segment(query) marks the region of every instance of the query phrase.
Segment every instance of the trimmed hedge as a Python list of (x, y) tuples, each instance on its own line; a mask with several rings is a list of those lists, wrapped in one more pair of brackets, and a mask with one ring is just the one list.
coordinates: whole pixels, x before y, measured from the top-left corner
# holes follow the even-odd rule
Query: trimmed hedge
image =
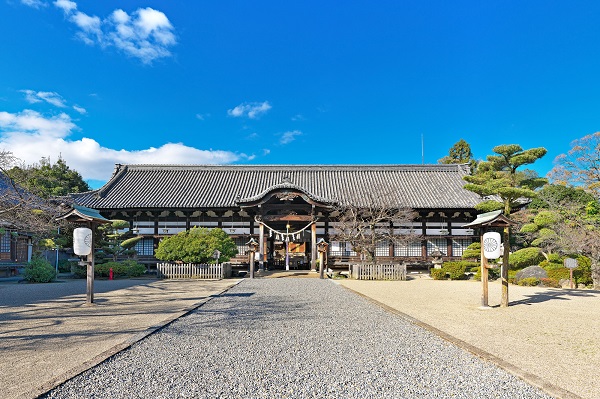
[[(133, 260), (128, 260), (120, 262), (108, 262), (100, 264), (96, 264), (94, 267), (94, 276), (99, 277), (108, 278), (111, 267), (113, 270), (113, 275), (115, 278), (130, 277), (137, 277), (141, 276), (146, 272), (146, 268), (144, 265), (140, 264)], [(87, 267), (83, 266), (79, 266), (75, 268), (74, 274), (78, 277), (84, 279), (87, 275)]]

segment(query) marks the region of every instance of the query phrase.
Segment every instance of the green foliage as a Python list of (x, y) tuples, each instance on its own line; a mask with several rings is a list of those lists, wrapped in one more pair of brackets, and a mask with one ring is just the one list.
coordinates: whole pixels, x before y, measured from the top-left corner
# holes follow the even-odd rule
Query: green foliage
[(557, 288), (561, 288), (559, 281), (553, 278), (541, 278), (540, 281), (542, 285), (546, 287)]
[(450, 148), (448, 156), (446, 156), (438, 160), (438, 163), (445, 164), (469, 164), (472, 173), (474, 173), (477, 167), (477, 163), (473, 156), (470, 145), (463, 139), (461, 139), (457, 142)]
[(135, 255), (136, 251), (132, 249), (143, 237), (141, 236), (134, 236), (130, 230), (124, 231), (124, 230), (129, 228), (129, 222), (122, 220), (111, 220), (111, 223), (100, 226), (99, 230), (101, 234), (101, 238), (99, 248), (102, 254), (111, 257), (113, 262), (116, 262), (119, 256), (131, 256)]
[(475, 209), (483, 213), (485, 213), (503, 209), (503, 204), (500, 202), (492, 200), (485, 200), (475, 205)]
[(536, 247), (541, 247), (545, 245), (545, 244), (553, 241), (557, 239), (557, 234), (554, 230), (547, 228), (541, 228), (538, 233), (538, 237), (531, 242), (531, 246), (532, 245)]
[(532, 200), (528, 207), (528, 208), (533, 210), (542, 209), (547, 209), (555, 207), (558, 205), (575, 203), (580, 205), (584, 205), (595, 200), (594, 196), (582, 189), (558, 184), (547, 184), (538, 191), (538, 196)]
[(45, 259), (41, 257), (34, 257), (27, 265), (24, 271), (24, 279), (30, 282), (41, 283), (46, 283), (50, 282), (54, 280), (56, 276), (55, 268)]
[(536, 277), (527, 277), (529, 278), (524, 278), (520, 280), (519, 279), (518, 285), (521, 286), (536, 286), (540, 285), (541, 281)]
[(59, 272), (63, 273), (67, 273), (71, 271), (71, 266), (77, 265), (77, 262), (74, 262), (64, 259), (59, 261), (59, 265), (58, 266)]
[(39, 163), (27, 166), (23, 168), (19, 167), (14, 167), (8, 171), (8, 175), (29, 191), (43, 198), (69, 195), (69, 193), (77, 193), (91, 190), (89, 185), (84, 181), (79, 173), (71, 169), (62, 158), (59, 158), (56, 163), (52, 164), (49, 158), (42, 158)]
[(509, 263), (511, 268), (518, 269), (523, 268), (528, 266), (537, 265), (545, 259), (539, 248), (535, 247), (527, 247), (519, 250), (509, 255)]
[[(110, 270), (112, 267), (114, 278), (135, 277), (141, 276), (146, 272), (146, 268), (144, 265), (140, 264), (133, 260), (127, 260), (119, 262), (108, 262), (101, 264), (96, 264), (94, 267), (94, 276), (100, 278), (108, 278)], [(87, 274), (87, 266), (76, 266), (74, 269), (74, 275), (79, 278), (86, 278)]]
[(217, 261), (212, 257), (215, 250), (221, 251), (220, 261), (225, 262), (237, 254), (237, 248), (234, 241), (222, 229), (214, 228), (216, 229), (197, 228), (195, 227), (190, 230), (181, 232), (176, 235), (163, 239), (159, 244), (155, 254), (156, 258), (165, 261), (182, 261), (188, 263), (214, 263)]
[(462, 258), (465, 259), (480, 259), (481, 253), (481, 243), (479, 242), (475, 242), (471, 244), (463, 251)]
[(534, 218), (534, 222), (539, 228), (552, 226), (553, 224), (557, 222), (558, 218), (555, 212), (546, 210), (541, 210)]
[[(497, 268), (488, 268), (488, 280), (495, 280), (499, 278), (499, 269)], [(477, 281), (481, 281), (481, 269), (482, 268), (478, 267), (473, 276), (473, 279)]]
[(565, 279), (569, 279), (570, 277), (570, 272), (568, 268), (563, 267), (559, 267), (559, 268), (544, 269), (547, 271), (548, 277), (554, 279), (558, 281)]
[(442, 269), (445, 270), (451, 280), (460, 280), (466, 278), (465, 272), (468, 266), (470, 266), (471, 262), (463, 261), (450, 261), (446, 262), (442, 265)]
[[(488, 156), (486, 161), (479, 164), (477, 174), (463, 177), (467, 182), (465, 189), (472, 191), (483, 196), (498, 196), (501, 200), (502, 207), (498, 208), (497, 201), (495, 209), (504, 209), (504, 215), (509, 216), (513, 208), (517, 206), (522, 198), (532, 198), (536, 196), (535, 189), (544, 185), (548, 180), (539, 178), (535, 172), (529, 170), (517, 171), (519, 167), (533, 163), (547, 153), (545, 148), (536, 148), (524, 150), (517, 144), (496, 146), (492, 149), (495, 154)], [(486, 201), (479, 206), (488, 209), (494, 206), (493, 202)]]
[(522, 226), (520, 230), (521, 233), (532, 233), (537, 232), (539, 228), (538, 227), (535, 223), (527, 223)]
[(432, 268), (431, 270), (430, 268), (430, 276), (435, 280), (445, 280), (447, 279), (447, 275), (445, 270), (443, 268), (441, 269)]
[(100, 277), (108, 277), (111, 267), (113, 270), (113, 275), (115, 278), (120, 277), (138, 277), (142, 275), (146, 272), (146, 268), (144, 265), (140, 264), (133, 260), (127, 260), (120, 262), (109, 262), (99, 265), (95, 265), (95, 276)]

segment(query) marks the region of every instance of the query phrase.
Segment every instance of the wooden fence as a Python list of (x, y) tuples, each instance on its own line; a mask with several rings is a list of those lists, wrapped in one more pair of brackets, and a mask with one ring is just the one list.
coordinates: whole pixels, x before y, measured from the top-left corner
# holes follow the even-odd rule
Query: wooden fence
[(157, 266), (157, 274), (159, 278), (180, 279), (219, 279), (228, 278), (232, 275), (230, 263), (214, 264), (199, 264), (159, 263)]
[(407, 269), (405, 264), (372, 264), (368, 265), (362, 264), (354, 264), (350, 266), (350, 276), (355, 279), (362, 280), (406, 280)]

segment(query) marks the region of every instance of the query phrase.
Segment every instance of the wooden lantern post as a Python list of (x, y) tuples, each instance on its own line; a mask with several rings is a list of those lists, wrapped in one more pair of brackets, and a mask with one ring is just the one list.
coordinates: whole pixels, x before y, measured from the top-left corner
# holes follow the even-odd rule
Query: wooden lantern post
[(90, 240), (91, 251), (86, 260), (87, 272), (86, 297), (86, 304), (90, 305), (94, 303), (94, 269), (95, 265), (94, 254), (94, 231), (97, 225), (111, 223), (111, 221), (101, 216), (97, 210), (80, 206), (74, 206), (72, 210), (55, 219), (58, 220), (66, 220), (66, 221), (78, 224), (82, 224), (91, 229), (92, 233)]
[[(463, 226), (465, 228), (480, 228), (480, 237), (481, 249), (480, 256), (482, 289), (481, 304), (481, 308), (485, 309), (489, 308), (488, 295), (488, 274), (489, 265), (485, 256), (484, 255), (484, 247), (483, 236), (488, 227), (506, 228), (516, 224), (516, 223), (504, 216), (501, 210), (485, 213), (484, 213), (477, 216), (476, 220)], [(506, 297), (506, 306), (508, 306), (508, 281), (502, 281), (503, 298)], [(507, 260), (503, 260), (503, 263), (508, 264)]]

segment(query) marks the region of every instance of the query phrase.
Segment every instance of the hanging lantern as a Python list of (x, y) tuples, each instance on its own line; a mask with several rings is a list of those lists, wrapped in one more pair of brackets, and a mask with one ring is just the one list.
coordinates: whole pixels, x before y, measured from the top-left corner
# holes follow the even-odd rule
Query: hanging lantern
[(501, 255), (501, 235), (497, 232), (488, 232), (483, 235), (483, 244), (484, 254), (485, 258), (490, 259), (498, 259)]
[(92, 230), (88, 228), (76, 228), (73, 233), (73, 245), (74, 253), (79, 256), (85, 256), (90, 254), (91, 252), (92, 234)]

